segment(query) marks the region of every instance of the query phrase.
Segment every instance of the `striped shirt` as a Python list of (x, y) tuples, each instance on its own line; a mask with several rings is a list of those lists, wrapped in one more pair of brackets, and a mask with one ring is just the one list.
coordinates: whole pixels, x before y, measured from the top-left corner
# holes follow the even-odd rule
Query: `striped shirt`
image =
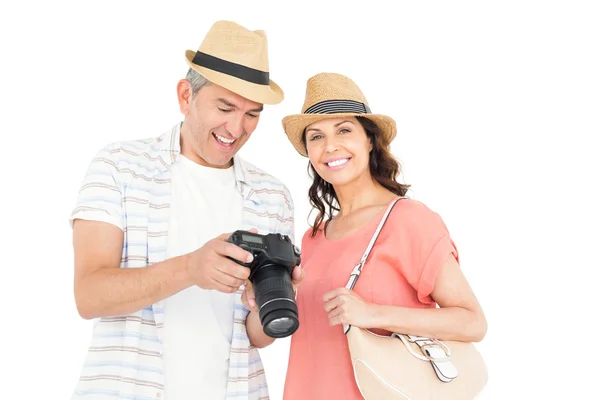
[[(180, 155), (180, 124), (176, 124), (172, 129), (158, 137), (142, 140), (113, 143), (98, 152), (88, 168), (70, 220), (78, 218), (108, 222), (120, 227), (125, 232), (120, 268), (141, 268), (163, 261), (166, 257), (170, 201), (170, 166)], [(156, 400), (164, 398), (164, 367), (162, 354), (163, 300), (144, 309), (127, 315), (101, 318), (95, 321), (92, 339), (73, 398), (91, 400), (107, 399)], [(277, 232), (287, 235), (294, 241), (294, 208), (290, 193), (283, 183), (235, 155), (234, 160), (236, 186), (243, 198), (242, 229), (257, 228), (261, 234)], [(240, 289), (236, 297), (226, 399), (268, 399), (268, 390), (261, 360), (257, 349), (251, 346), (245, 327), (245, 320), (249, 310), (243, 306)]]

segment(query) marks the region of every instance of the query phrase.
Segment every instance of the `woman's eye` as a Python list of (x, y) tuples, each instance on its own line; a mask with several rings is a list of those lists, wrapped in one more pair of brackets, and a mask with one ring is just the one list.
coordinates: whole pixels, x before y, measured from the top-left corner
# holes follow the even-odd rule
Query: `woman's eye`
[(317, 139), (321, 138), (321, 135), (315, 135), (313, 136), (312, 136), (310, 140), (312, 141)]

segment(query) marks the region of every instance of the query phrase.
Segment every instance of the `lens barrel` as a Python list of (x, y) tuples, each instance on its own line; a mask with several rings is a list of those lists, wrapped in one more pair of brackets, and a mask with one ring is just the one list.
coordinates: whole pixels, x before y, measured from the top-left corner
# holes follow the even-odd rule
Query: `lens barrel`
[(294, 333), (299, 328), (298, 313), (290, 274), (287, 268), (271, 263), (261, 266), (254, 274), (253, 279), (254, 292), (259, 312), (259, 317), (265, 334), (274, 338), (281, 338), (286, 337)]

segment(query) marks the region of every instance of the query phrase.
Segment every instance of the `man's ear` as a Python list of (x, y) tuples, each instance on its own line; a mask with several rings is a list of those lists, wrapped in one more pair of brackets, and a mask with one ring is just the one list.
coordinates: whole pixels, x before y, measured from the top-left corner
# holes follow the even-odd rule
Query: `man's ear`
[(184, 79), (177, 82), (177, 95), (180, 111), (184, 115), (188, 115), (190, 108), (192, 100), (192, 91), (191, 86), (188, 80)]

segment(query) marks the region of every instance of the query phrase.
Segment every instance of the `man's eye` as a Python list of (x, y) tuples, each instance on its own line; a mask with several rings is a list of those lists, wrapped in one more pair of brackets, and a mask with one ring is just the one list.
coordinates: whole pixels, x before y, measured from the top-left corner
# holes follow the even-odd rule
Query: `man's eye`
[(223, 109), (219, 107), (218, 109), (223, 112), (226, 113), (228, 113), (232, 111), (233, 110), (227, 109)]

